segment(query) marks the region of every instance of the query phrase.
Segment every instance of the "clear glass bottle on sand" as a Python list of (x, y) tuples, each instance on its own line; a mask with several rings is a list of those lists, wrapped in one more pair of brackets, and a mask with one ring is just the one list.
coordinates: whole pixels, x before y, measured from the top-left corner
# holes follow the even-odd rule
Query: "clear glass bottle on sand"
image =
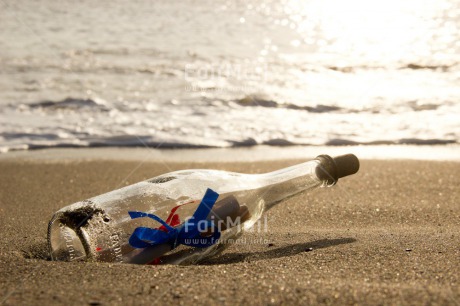
[(333, 186), (339, 178), (356, 173), (359, 168), (359, 162), (355, 155), (349, 154), (333, 158), (326, 155), (321, 155), (310, 161), (265, 174), (244, 174), (214, 170), (187, 170), (172, 172), (70, 205), (56, 212), (49, 224), (48, 233), (48, 242), (52, 260), (70, 261), (81, 260), (146, 264), (170, 263), (179, 264), (195, 263), (207, 257), (217, 254), (227, 246), (230, 239), (235, 239), (258, 221), (264, 212), (285, 199), (304, 191), (319, 187)]

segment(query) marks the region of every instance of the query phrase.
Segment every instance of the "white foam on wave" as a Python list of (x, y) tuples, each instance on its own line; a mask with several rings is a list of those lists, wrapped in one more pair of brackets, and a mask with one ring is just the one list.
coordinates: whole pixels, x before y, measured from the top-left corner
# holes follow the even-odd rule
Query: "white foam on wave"
[(258, 145), (283, 146), (308, 145), (327, 145), (334, 146), (363, 144), (367, 145), (384, 144), (449, 144), (456, 143), (460, 137), (460, 128), (457, 123), (457, 105), (444, 106), (433, 109), (414, 110), (410, 107), (396, 113), (364, 111), (348, 111), (332, 108), (328, 111), (311, 111), (307, 109), (293, 109), (273, 101), (274, 106), (259, 105), (255, 104), (250, 107), (231, 102), (214, 104), (206, 99), (161, 104), (151, 108), (150, 103), (113, 103), (109, 104), (87, 99), (68, 98), (61, 101), (45, 101), (17, 107), (11, 106), (3, 110), (4, 115), (0, 119), (0, 143), (1, 151), (63, 147), (132, 147), (179, 148), (240, 147), (248, 147)]

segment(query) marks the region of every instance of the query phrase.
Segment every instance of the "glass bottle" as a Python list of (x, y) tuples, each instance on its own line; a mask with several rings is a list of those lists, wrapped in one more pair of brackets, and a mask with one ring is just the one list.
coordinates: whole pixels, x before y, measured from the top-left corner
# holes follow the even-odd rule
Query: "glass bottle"
[(349, 154), (333, 158), (327, 155), (321, 155), (310, 161), (279, 170), (263, 174), (244, 174), (214, 170), (185, 170), (168, 173), (64, 207), (55, 213), (48, 226), (48, 243), (52, 259), (64, 261), (87, 260), (93, 261), (147, 264), (169, 263), (180, 264), (194, 263), (220, 252), (234, 239), (253, 226), (264, 212), (285, 199), (304, 191), (319, 187), (333, 186), (342, 177), (356, 173), (359, 168), (359, 162), (355, 155)]

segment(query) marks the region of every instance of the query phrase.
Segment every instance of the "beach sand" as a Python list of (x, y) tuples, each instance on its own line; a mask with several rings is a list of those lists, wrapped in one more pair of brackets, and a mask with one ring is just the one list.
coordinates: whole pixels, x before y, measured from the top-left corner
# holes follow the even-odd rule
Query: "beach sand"
[(0, 241), (0, 304), (11, 305), (63, 304), (90, 305), (137, 304), (161, 305), (166, 303), (181, 304), (338, 304), (380, 304), (441, 304), (460, 305), (460, 162), (447, 162), (396, 160), (363, 160), (358, 174), (340, 180), (336, 186), (308, 192), (284, 201), (267, 213), (268, 232), (249, 233), (219, 256), (195, 266), (156, 266), (120, 264), (49, 261), (46, 246), (47, 224), (53, 213), (63, 206), (173, 170), (195, 168), (210, 168), (252, 173), (260, 173), (285, 167), (303, 160), (249, 162), (166, 162), (115, 160), (45, 160), (1, 159), (0, 164)]

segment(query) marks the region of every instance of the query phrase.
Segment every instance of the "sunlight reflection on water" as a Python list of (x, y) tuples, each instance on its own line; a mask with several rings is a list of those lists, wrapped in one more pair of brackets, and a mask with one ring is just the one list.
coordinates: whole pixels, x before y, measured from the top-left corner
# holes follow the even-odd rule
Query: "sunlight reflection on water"
[(161, 2), (112, 0), (67, 2), (18, 0), (6, 3), (0, 13), (0, 149), (51, 146), (151, 145), (180, 146), (243, 146), (259, 144), (296, 144), (385, 143), (442, 143), (459, 141), (460, 126), (457, 122), (460, 109), (460, 2), (452, 0), (390, 1), (351, 0), (297, 1), (290, 0), (221, 2), (188, 0)]

